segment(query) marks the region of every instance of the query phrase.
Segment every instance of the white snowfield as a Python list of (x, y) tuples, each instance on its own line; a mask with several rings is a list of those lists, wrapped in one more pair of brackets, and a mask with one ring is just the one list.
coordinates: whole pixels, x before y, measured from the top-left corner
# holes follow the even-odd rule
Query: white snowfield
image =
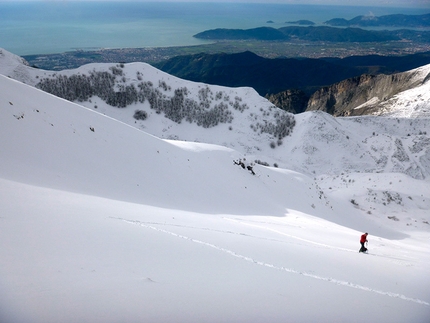
[[(430, 176), (429, 120), (425, 118), (334, 118), (323, 113), (307, 113), (296, 116), (295, 130), (276, 148), (270, 148), (270, 134), (259, 135), (249, 128), (249, 118), (268, 118), (270, 104), (249, 88), (221, 89), (243, 97), (249, 108), (243, 113), (236, 113), (231, 125), (221, 124), (208, 129), (184, 122), (178, 125), (150, 111), (148, 120), (138, 121), (131, 118), (137, 106), (119, 109), (108, 106), (92, 98), (88, 108), (53, 96), (0, 74), (0, 323), (98, 322), (417, 322), (428, 322), (430, 317), (430, 247)], [(251, 166), (256, 175), (234, 163), (242, 159), (248, 166), (257, 158), (280, 167)], [(367, 231), (369, 254), (358, 253), (360, 235)], [(142, 69), (141, 63), (124, 66), (130, 74)], [(148, 66), (147, 72), (159, 73)], [(34, 73), (31, 68), (21, 73)]]

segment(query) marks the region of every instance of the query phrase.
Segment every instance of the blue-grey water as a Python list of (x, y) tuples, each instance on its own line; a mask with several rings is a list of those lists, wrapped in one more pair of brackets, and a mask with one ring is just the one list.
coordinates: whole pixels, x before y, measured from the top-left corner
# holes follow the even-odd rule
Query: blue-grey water
[(186, 3), (146, 2), (76, 2), (64, 1), (12, 2), (0, 2), (0, 47), (19, 55), (59, 53), (76, 49), (142, 47), (159, 47), (201, 44), (205, 42), (192, 37), (196, 33), (215, 28), (238, 28), (242, 29), (266, 26), (277, 28), (286, 26), (285, 22), (303, 19), (310, 20), (318, 24), (333, 18), (341, 18), (350, 19), (359, 15), (373, 14), (377, 16), (396, 13), (411, 14), (421, 14), (430, 12), (419, 8), (368, 7), (272, 4), (220, 3), (202, 3), (190, 2)]

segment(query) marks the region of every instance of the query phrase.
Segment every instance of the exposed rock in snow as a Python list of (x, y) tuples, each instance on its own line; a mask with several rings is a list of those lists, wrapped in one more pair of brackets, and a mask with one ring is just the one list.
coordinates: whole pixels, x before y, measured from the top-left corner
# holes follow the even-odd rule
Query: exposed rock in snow
[(430, 78), (430, 64), (422, 67), (406, 72), (390, 75), (365, 75), (345, 80), (330, 86), (321, 89), (313, 94), (309, 101), (307, 111), (318, 110), (325, 111), (336, 116), (381, 115), (421, 117), (430, 117), (429, 108), (428, 81)]

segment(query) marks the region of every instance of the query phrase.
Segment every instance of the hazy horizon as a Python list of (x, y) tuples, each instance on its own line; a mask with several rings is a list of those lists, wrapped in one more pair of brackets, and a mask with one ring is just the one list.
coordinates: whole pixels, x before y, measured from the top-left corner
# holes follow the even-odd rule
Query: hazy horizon
[(195, 1), (183, 2), (175, 1), (171, 3), (142, 1), (39, 1), (35, 0), (27, 2), (20, 1), (12, 2), (3, 0), (0, 12), (0, 30), (4, 31), (0, 37), (0, 46), (18, 55), (46, 54), (59, 53), (81, 49), (110, 48), (132, 48), (186, 46), (202, 44), (206, 42), (192, 36), (207, 29), (221, 28), (246, 29), (264, 26), (270, 21), (273, 28), (285, 27), (285, 22), (303, 19), (311, 20), (319, 26), (329, 19), (338, 18), (351, 19), (359, 15), (368, 15), (379, 16), (391, 14), (401, 14), (417, 15), (427, 12), (420, 8), (410, 7), (406, 8), (386, 6), (382, 7), (368, 6), (353, 6), (285, 4), (267, 3), (245, 3), (241, 1), (223, 2)]
[[(251, 3), (284, 4), (300, 4), (323, 5), (333, 5), (356, 6), (392, 7), (413, 7), (426, 9), (430, 9), (430, 0), (365, 0), (357, 1), (331, 0), (271, 0), (267, 1), (259, 0), (234, 0), (230, 1), (222, 0), (161, 0), (157, 1), (151, 0), (70, 0), (49, 0), (48, 2), (56, 2), (60, 3), (75, 2), (92, 2), (96, 1), (125, 2), (208, 2), (206, 3), (214, 2), (223, 3), (221, 2), (230, 3)], [(48, 0), (0, 0), (0, 2), (46, 2)]]

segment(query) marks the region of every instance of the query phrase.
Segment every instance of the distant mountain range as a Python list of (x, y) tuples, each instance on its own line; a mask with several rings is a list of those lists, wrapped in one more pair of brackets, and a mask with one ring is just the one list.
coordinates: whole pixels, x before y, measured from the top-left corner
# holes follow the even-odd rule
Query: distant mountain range
[(367, 68), (345, 66), (318, 59), (269, 59), (263, 58), (251, 52), (245, 52), (236, 54), (200, 54), (175, 57), (164, 62), (153, 65), (168, 73), (188, 80), (233, 87), (244, 86), (252, 86), (261, 96), (270, 93), (276, 93), (287, 89), (298, 88), (303, 90), (310, 94), (318, 88), (347, 78), (365, 73)]
[(221, 28), (204, 31), (193, 36), (198, 39), (215, 40), (247, 40), (251, 39), (262, 40), (287, 40), (295, 38), (303, 40), (316, 41), (351, 42), (378, 42), (396, 40), (400, 40), (397, 36), (389, 32), (381, 31), (369, 31), (356, 28), (350, 28), (342, 29), (324, 26), (314, 27), (289, 26), (277, 29), (269, 27), (261, 27), (249, 29), (227, 29)]
[(376, 27), (380, 26), (391, 27), (430, 27), (430, 12), (429, 14), (417, 15), (412, 15), (396, 14), (381, 16), (365, 15), (361, 15), (349, 20), (341, 18), (337, 18), (326, 21), (325, 24), (332, 26), (351, 27), (349, 26), (370, 27)]
[(295, 59), (289, 58), (269, 59), (260, 57), (250, 52), (244, 52), (236, 54), (203, 54), (179, 56), (154, 65), (158, 68), (168, 73), (188, 80), (234, 87), (243, 86), (253, 87), (261, 95), (273, 94), (290, 89), (299, 89), (309, 96), (319, 88), (347, 79), (364, 74), (390, 74), (410, 70), (430, 63), (430, 52), (416, 54), (404, 56), (394, 56), (390, 57), (374, 55), (366, 56), (354, 56), (341, 59), (337, 58), (311, 59)]
[[(278, 107), (293, 113), (299, 113), (311, 110), (322, 110), (336, 116), (349, 115), (378, 114), (381, 102), (403, 90), (413, 87), (408, 80), (409, 76), (400, 76), (396, 73), (408, 71), (430, 63), (430, 52), (403, 56), (393, 56), (389, 57), (376, 55), (347, 57), (343, 59), (335, 58), (313, 59), (268, 59), (260, 57), (250, 52), (235, 54), (201, 54), (175, 57), (156, 66), (162, 70), (170, 74), (189, 80), (232, 87), (249, 86), (255, 89)], [(373, 103), (379, 104), (368, 104), (360, 109), (354, 109), (359, 105), (364, 104), (372, 98), (377, 98)], [(385, 91), (381, 91), (379, 85), (382, 81)]]
[(298, 39), (300, 40), (313, 41), (346, 42), (381, 42), (407, 40), (423, 42), (430, 42), (430, 32), (426, 31), (408, 30), (394, 30), (390, 31), (386, 30), (379, 31), (375, 30), (366, 30), (352, 27), (342, 28), (323, 26), (310, 26), (306, 27), (298, 26), (289, 26), (277, 29), (270, 27), (261, 27), (249, 29), (226, 29), (222, 28), (207, 30), (194, 35), (193, 37), (200, 39), (213, 40), (258, 40), (273, 41), (277, 40), (282, 41)]

